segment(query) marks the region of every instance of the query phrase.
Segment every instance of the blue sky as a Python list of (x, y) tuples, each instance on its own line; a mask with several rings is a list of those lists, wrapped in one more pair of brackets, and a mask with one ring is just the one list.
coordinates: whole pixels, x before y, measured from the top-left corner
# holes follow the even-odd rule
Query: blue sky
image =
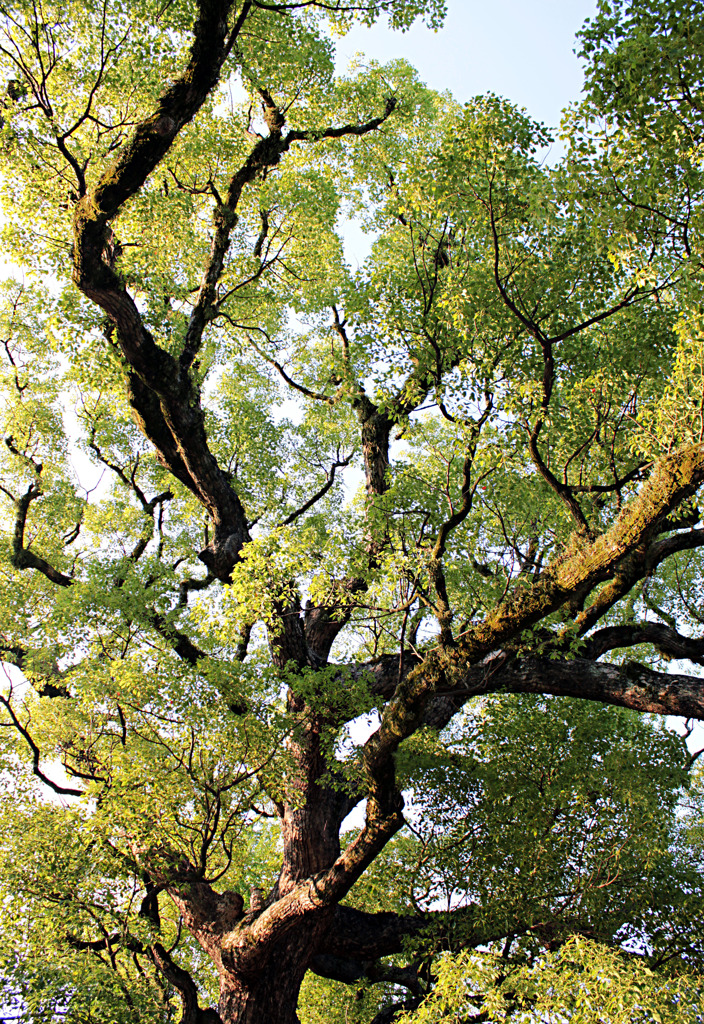
[(444, 28), (435, 34), (420, 23), (404, 34), (392, 32), (379, 24), (369, 29), (357, 27), (338, 43), (338, 52), (343, 62), (359, 51), (382, 62), (402, 56), (416, 67), (427, 84), (439, 90), (449, 89), (459, 101), (464, 101), (477, 94), (492, 91), (526, 108), (531, 116), (554, 127), (558, 125), (562, 108), (579, 96), (582, 80), (580, 64), (574, 53), (576, 33), (586, 19), (596, 12), (596, 0), (493, 0), (489, 3), (472, 0), (448, 0), (448, 14)]

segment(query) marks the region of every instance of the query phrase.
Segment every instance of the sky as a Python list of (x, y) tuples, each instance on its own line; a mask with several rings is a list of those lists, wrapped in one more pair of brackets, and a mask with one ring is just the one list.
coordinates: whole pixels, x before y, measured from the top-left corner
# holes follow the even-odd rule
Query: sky
[(562, 108), (579, 97), (583, 80), (580, 63), (574, 52), (576, 34), (585, 21), (596, 13), (596, 0), (485, 0), (448, 0), (448, 14), (443, 29), (434, 33), (420, 23), (404, 34), (390, 31), (384, 26), (356, 27), (338, 43), (339, 63), (347, 61), (358, 51), (383, 63), (402, 56), (417, 68), (423, 81), (437, 90), (450, 90), (458, 101), (463, 102), (478, 94), (492, 91), (526, 108), (532, 117), (554, 127), (558, 126)]

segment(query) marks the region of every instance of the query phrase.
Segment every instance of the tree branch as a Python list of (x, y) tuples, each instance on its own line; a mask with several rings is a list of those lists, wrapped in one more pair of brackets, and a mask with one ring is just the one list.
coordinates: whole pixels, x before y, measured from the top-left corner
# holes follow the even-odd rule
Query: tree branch
[(312, 507), (331, 489), (334, 484), (336, 469), (348, 466), (352, 457), (351, 453), (347, 458), (340, 460), (338, 451), (338, 459), (333, 463), (329, 472), (326, 472), (326, 482), (311, 498), (279, 524), (279, 526), (288, 526)]
[[(596, 662), (583, 658), (564, 660), (540, 657), (515, 659), (510, 652), (498, 651), (478, 664), (455, 668), (456, 685), (438, 686), (426, 704), (421, 724), (434, 729), (443, 729), (471, 697), (497, 692), (528, 693), (570, 697), (625, 707), (643, 713), (652, 713), (704, 720), (704, 679), (678, 674), (658, 672), (636, 663), (621, 665)], [(392, 688), (398, 677), (398, 660), (391, 657), (376, 665), (375, 692), (383, 694)], [(408, 668), (420, 677), (426, 669), (425, 663)]]
[(670, 658), (685, 659), (704, 666), (704, 640), (691, 638), (684, 636), (671, 627), (662, 623), (644, 622), (606, 627), (587, 637), (585, 646), (581, 653), (585, 659), (595, 660), (611, 650), (629, 647), (644, 643), (651, 643), (658, 652)]
[[(610, 529), (590, 543), (576, 542), (574, 550), (553, 562), (527, 588), (523, 583), (481, 623), (469, 629), (460, 640), (460, 659), (475, 663), (492, 651), (499, 649), (515, 636), (565, 604), (576, 592), (589, 591), (598, 584), (612, 578), (621, 563), (639, 547), (645, 545), (650, 558), (664, 558), (669, 546), (674, 550), (682, 549), (684, 538), (679, 536), (650, 545), (662, 523), (675, 508), (695, 494), (704, 481), (704, 445), (695, 445), (681, 450), (659, 462), (635, 499), (626, 507)], [(453, 671), (448, 663), (444, 671)], [(691, 547), (698, 545), (690, 538)]]
[[(578, 636), (584, 636), (635, 584), (649, 576), (665, 560), (678, 552), (695, 549), (704, 545), (704, 530), (690, 530), (689, 532), (658, 540), (650, 544), (637, 546), (614, 570), (610, 582), (599, 590), (591, 604), (574, 618)], [(582, 590), (582, 596), (586, 598), (587, 590)]]
[(311, 970), (319, 976), (349, 984), (365, 979), (373, 983), (389, 983), (405, 987), (415, 995), (420, 995), (417, 969), (411, 966), (403, 968), (382, 964), (376, 961), (361, 961), (324, 954), (316, 956), (311, 964)]
[[(293, 142), (365, 134), (376, 129), (394, 110), (395, 100), (388, 101), (383, 115), (363, 124), (326, 129), (321, 132), (292, 132), (282, 136), (283, 117), (267, 93), (266, 98), (270, 135), (257, 143), (241, 168), (232, 176), (226, 200), (216, 213), (216, 229), (208, 265), (190, 321), (182, 357), (178, 361), (157, 345), (114, 268), (116, 248), (109, 224), (126, 200), (137, 191), (168, 150), (178, 131), (197, 111), (216, 82), (225, 56), (226, 16), (231, 4), (207, 4), (203, 0), (188, 69), (160, 99), (156, 113), (138, 126), (130, 143), (88, 196), (77, 204), (74, 220), (74, 280), (85, 295), (103, 308), (116, 326), (119, 346), (132, 371), (131, 390), (131, 399), (141, 419), (142, 429), (155, 445), (162, 461), (184, 482), (206, 508), (216, 529), (212, 543), (199, 555), (211, 572), (225, 582), (249, 537), (246, 515), (229, 477), (221, 470), (208, 445), (199, 391), (188, 370), (198, 350), (206, 323), (215, 313), (215, 293), (242, 189), (268, 168), (275, 166)], [(238, 21), (243, 24), (251, 4), (246, 0)]]
[[(678, 716), (704, 720), (704, 679), (682, 675), (657, 672), (637, 663), (629, 663), (623, 666), (594, 662), (579, 658), (568, 661), (541, 659), (529, 659), (509, 665), (496, 672), (490, 683), (479, 683), (479, 692), (486, 693), (502, 690), (517, 693), (538, 693), (556, 696), (566, 696), (625, 707), (639, 712)], [(468, 673), (467, 681), (471, 690), (473, 673)]]
[(23, 545), (27, 516), (31, 502), (42, 495), (38, 478), (35, 483), (31, 484), (25, 493), (15, 501), (16, 517), (12, 540), (11, 563), (16, 569), (23, 570), (29, 568), (40, 572), (56, 585), (62, 587), (69, 587), (73, 585), (74, 580), (54, 567), (45, 559)]
[(41, 752), (26, 726), (21, 723), (9, 699), (0, 693), (0, 704), (5, 708), (9, 715), (13, 726), (23, 738), (29, 747), (32, 754), (32, 770), (34, 775), (43, 783), (59, 795), (82, 796), (85, 791), (71, 787), (66, 787), (52, 781), (39, 767)]
[(223, 1024), (219, 1015), (213, 1008), (201, 1009), (198, 1002), (198, 991), (195, 983), (190, 973), (177, 965), (167, 951), (159, 942), (151, 945), (149, 952), (152, 960), (169, 983), (173, 985), (179, 993), (182, 1003), (182, 1011), (181, 1024)]

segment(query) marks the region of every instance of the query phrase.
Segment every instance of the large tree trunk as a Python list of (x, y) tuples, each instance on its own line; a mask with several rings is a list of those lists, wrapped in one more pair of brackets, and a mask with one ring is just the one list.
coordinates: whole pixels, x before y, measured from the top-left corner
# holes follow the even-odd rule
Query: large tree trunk
[(331, 908), (301, 922), (285, 936), (281, 942), (272, 948), (266, 964), (255, 976), (249, 977), (224, 971), (221, 975), (219, 1011), (223, 1024), (298, 1024), (297, 1007), (299, 992), (304, 977), (330, 926), (334, 912)]
[[(332, 924), (335, 907), (325, 907), (300, 918), (281, 938), (267, 949), (265, 962), (250, 974), (222, 966), (219, 1011), (223, 1024), (296, 1024), (298, 1017), (296, 1011), (300, 986), (313, 958), (320, 952)], [(330, 868), (340, 853), (339, 832), (343, 801), (340, 794), (321, 785), (319, 780), (326, 767), (320, 748), (320, 727), (314, 715), (311, 720), (303, 729), (299, 742), (290, 745), (299, 769), (291, 783), (303, 798), (300, 806), (287, 804), (282, 809), (283, 863), (276, 890), (277, 898), (285, 897), (299, 883)], [(290, 694), (289, 703), (292, 710), (304, 711), (303, 703)]]

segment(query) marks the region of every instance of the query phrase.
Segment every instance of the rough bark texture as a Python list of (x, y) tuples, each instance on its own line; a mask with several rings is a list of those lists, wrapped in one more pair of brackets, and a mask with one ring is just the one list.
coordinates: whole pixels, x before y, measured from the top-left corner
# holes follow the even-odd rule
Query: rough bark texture
[(230, 973), (223, 979), (219, 1004), (220, 1017), (225, 1021), (235, 1021), (239, 1024), (260, 1024), (266, 1020), (276, 1024), (295, 1024), (298, 1020), (296, 1009), (301, 984), (317, 951), (324, 943), (330, 924), (332, 909), (301, 922), (270, 949), (265, 965), (250, 978), (243, 972), (239, 975)]

